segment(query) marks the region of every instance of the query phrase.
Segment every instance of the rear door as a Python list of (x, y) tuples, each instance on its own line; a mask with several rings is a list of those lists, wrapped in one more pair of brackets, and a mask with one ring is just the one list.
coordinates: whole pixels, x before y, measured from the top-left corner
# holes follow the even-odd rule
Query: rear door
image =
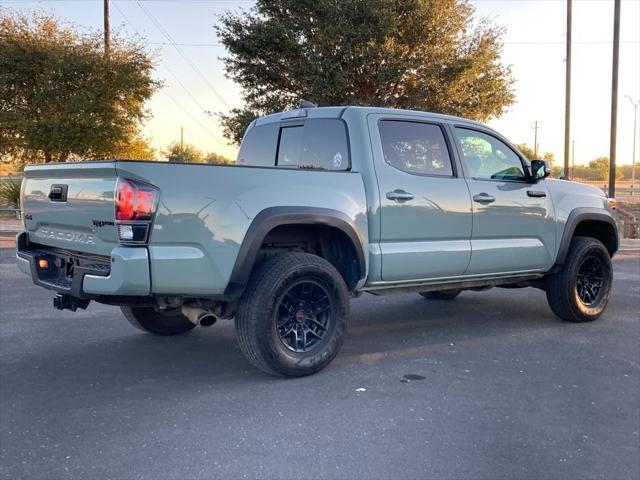
[(31, 242), (79, 252), (108, 255), (114, 247), (119, 245), (115, 223), (114, 194), (117, 177), (115, 162), (83, 162), (64, 164), (27, 167), (24, 174), (23, 187), (22, 209), (25, 226)]
[(443, 125), (423, 118), (404, 115), (371, 115), (368, 120), (380, 197), (380, 218), (381, 222), (380, 241), (383, 281), (411, 281), (461, 275), (466, 270), (471, 254), (470, 242), (472, 225), (471, 202), (468, 188), (455, 163), (452, 148)]
[(555, 233), (551, 200), (544, 181), (530, 183), (525, 172), (525, 163), (517, 152), (492, 132), (480, 129), (459, 126), (454, 128), (457, 145), (461, 156), (473, 202), (473, 233), (471, 241), (472, 249), (471, 261), (465, 274), (494, 274), (546, 270), (552, 265), (555, 245)]

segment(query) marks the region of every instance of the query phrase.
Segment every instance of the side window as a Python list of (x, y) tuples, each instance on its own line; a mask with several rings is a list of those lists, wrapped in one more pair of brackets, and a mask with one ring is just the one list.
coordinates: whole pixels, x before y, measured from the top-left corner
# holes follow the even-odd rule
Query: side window
[(454, 131), (462, 149), (465, 160), (470, 172), (471, 177), (478, 179), (505, 180), (527, 180), (520, 157), (507, 145), (493, 136), (474, 130), (456, 127)]
[(278, 131), (277, 124), (266, 124), (268, 125), (255, 126), (249, 129), (244, 135), (239, 152), (237, 157), (236, 164), (240, 165), (261, 166), (274, 166), (277, 145)]
[(305, 121), (304, 125), (294, 126), (281, 126), (280, 131), (276, 165), (280, 167), (287, 167), (310, 168), (328, 170), (348, 170), (350, 166), (349, 152), (346, 128), (343, 122), (337, 119), (310, 119)]
[(442, 130), (438, 125), (408, 121), (382, 120), (379, 128), (384, 158), (387, 163), (395, 168), (409, 173), (422, 175), (453, 176), (453, 171), (450, 157)]

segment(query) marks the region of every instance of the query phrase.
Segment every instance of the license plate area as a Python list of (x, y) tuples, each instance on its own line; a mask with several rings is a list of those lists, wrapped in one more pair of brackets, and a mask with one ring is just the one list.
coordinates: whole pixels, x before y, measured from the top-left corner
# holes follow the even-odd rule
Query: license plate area
[(78, 252), (72, 252), (52, 247), (45, 246), (29, 242), (22, 235), (18, 242), (18, 255), (30, 260), (32, 277), (35, 283), (46, 288), (62, 293), (67, 293), (82, 298), (82, 282), (85, 274), (101, 276), (108, 276), (110, 272), (110, 257), (83, 254)]

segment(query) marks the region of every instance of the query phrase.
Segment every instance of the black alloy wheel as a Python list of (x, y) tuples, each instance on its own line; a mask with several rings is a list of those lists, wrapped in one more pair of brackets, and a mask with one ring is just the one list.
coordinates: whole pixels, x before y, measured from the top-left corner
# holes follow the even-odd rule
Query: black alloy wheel
[(596, 239), (587, 237), (575, 237), (571, 242), (565, 261), (559, 271), (548, 275), (545, 280), (545, 287), (547, 299), (551, 310), (562, 319), (573, 322), (586, 322), (595, 320), (600, 317), (606, 308), (610, 297), (613, 280), (613, 270), (610, 253), (602, 243)]
[(599, 257), (594, 256), (590, 256), (584, 259), (578, 270), (576, 285), (576, 292), (580, 300), (585, 306), (590, 307), (598, 303), (605, 292), (603, 287), (605, 279), (604, 267)]
[(321, 284), (311, 281), (302, 281), (291, 286), (280, 299), (276, 315), (276, 322), (278, 337), (287, 348), (297, 353), (309, 352), (323, 343), (332, 324), (332, 305), (328, 293)]

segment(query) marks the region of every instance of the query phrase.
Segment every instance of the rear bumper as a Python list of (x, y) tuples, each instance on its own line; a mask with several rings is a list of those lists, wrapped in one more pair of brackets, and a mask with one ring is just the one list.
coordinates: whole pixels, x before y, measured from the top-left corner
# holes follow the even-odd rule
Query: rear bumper
[[(88, 256), (77, 253), (65, 251), (29, 242), (27, 232), (20, 232), (16, 238), (17, 256), (16, 260), (18, 268), (25, 274), (30, 276), (35, 284), (50, 290), (82, 299), (97, 296), (148, 296), (150, 292), (149, 256), (146, 247), (119, 247), (112, 249), (110, 257)], [(38, 261), (41, 257), (49, 260), (49, 269), (41, 270), (38, 266)]]

